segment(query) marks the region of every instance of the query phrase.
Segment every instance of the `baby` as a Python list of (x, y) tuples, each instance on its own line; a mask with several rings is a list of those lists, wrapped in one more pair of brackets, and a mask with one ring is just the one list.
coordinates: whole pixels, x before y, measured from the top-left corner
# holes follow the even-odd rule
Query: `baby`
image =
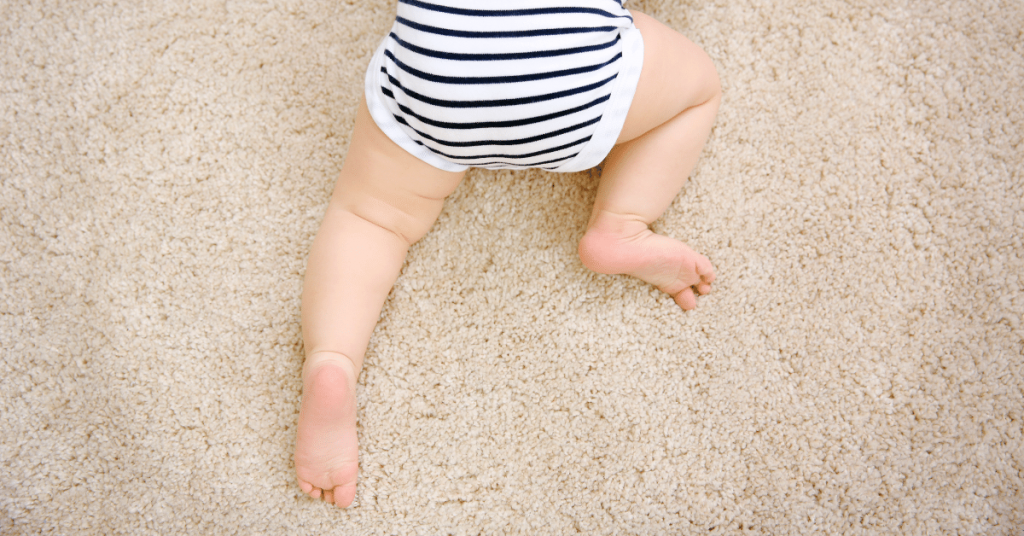
[(709, 260), (680, 241), (653, 233), (648, 226), (663, 214), (687, 179), (710, 132), (720, 101), (720, 83), (711, 59), (690, 40), (644, 14), (624, 9), (620, 0), (511, 0), (498, 4), (468, 0), (399, 0), (396, 22), (371, 61), (350, 148), (309, 257), (302, 303), (302, 327), (306, 355), (295, 459), (298, 482), (303, 492), (347, 508), (355, 498), (358, 467), (355, 384), (373, 328), (410, 246), (426, 234), (469, 167), (581, 171), (605, 161), (593, 209), (578, 251), (583, 264), (598, 273), (634, 275), (669, 294), (684, 311), (695, 308), (697, 295), (707, 294), (716, 275)]

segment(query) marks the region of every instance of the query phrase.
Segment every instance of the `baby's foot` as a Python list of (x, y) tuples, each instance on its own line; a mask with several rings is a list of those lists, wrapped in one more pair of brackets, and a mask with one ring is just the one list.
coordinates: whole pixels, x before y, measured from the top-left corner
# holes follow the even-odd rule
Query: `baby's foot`
[(341, 355), (324, 358), (310, 356), (307, 361), (298, 426), (295, 459), (296, 472), (301, 490), (315, 499), (320, 497), (341, 507), (348, 507), (354, 501), (358, 468), (358, 448), (356, 430), (355, 371), (350, 360)]
[(683, 242), (653, 233), (643, 222), (633, 222), (625, 225), (616, 225), (610, 229), (590, 228), (580, 242), (579, 253), (582, 261), (589, 268), (597, 272), (607, 274), (625, 274), (640, 278), (672, 296), (677, 304), (684, 310), (693, 310), (696, 306), (696, 296), (707, 294), (716, 276), (713, 267), (707, 258), (695, 252)]

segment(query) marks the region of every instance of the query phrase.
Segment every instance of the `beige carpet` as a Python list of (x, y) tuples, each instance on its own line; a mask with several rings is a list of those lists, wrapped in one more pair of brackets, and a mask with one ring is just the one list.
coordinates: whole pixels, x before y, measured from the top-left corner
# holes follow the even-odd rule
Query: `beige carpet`
[(294, 483), (291, 461), (300, 390), (299, 296), (307, 251), (345, 154), (366, 62), (393, 15), (394, 1), (139, 0), (134, 2), (8, 0), (0, 9), (0, 534), (1019, 534), (1024, 522), (1024, 202), (1024, 4), (1018, 1), (650, 0), (633, 4), (691, 36), (717, 61), (725, 100), (712, 137), (692, 180), (656, 228), (705, 252), (720, 271), (715, 291), (689, 314), (638, 280), (589, 274), (574, 254), (596, 189), (592, 175), (472, 171), (430, 234), (415, 247), (382, 315), (359, 385), (361, 480), (355, 507), (345, 512), (307, 499)]

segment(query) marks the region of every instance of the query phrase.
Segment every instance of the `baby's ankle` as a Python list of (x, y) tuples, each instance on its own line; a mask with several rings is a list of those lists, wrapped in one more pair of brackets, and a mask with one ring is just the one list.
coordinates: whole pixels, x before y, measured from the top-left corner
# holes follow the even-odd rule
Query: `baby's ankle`
[(648, 224), (635, 215), (617, 213), (605, 210), (599, 210), (595, 209), (588, 223), (586, 234), (604, 237), (608, 239), (627, 240), (642, 234), (649, 230)]

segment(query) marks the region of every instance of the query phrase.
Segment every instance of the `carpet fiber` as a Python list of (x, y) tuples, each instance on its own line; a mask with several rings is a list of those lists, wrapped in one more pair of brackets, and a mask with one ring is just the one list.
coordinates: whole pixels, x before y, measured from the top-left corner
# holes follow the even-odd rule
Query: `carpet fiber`
[(342, 511), (305, 497), (294, 482), (291, 460), (301, 385), (300, 297), (305, 258), (347, 149), (366, 64), (394, 14), (394, 0), (160, 0), (0, 1), (0, 531), (4, 534), (466, 534), (1017, 534), (1024, 521), (1024, 230), (1024, 3), (1018, 1), (648, 0), (631, 4), (687, 34), (716, 61), (725, 93), (718, 121), (692, 179), (655, 228), (707, 254), (719, 271), (714, 291), (687, 314), (644, 282), (587, 272), (574, 253), (594, 197), (597, 174), (472, 171), (450, 200), (432, 232), (412, 250), (375, 333), (359, 383), (360, 489), (353, 509)]

